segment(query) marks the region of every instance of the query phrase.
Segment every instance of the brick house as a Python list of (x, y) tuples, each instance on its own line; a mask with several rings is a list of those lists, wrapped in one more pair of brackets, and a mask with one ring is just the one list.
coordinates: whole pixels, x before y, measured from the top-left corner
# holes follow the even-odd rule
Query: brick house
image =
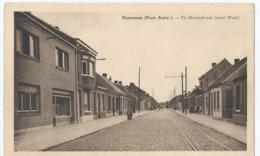
[[(15, 77), (14, 82), (15, 86), (14, 91), (15, 91), (14, 124), (15, 130), (34, 128), (50, 127), (66, 123), (76, 123), (84, 120), (86, 114), (93, 114), (94, 106), (94, 101), (92, 100), (92, 105), (85, 102), (85, 91), (92, 91), (95, 87), (95, 58), (98, 53), (81, 40), (70, 36), (59, 30), (59, 28), (52, 26), (28, 12), (17, 12), (14, 14), (15, 24), (14, 42), (15, 52), (15, 67), (14, 71)], [(89, 96), (89, 100), (94, 97)]]
[[(145, 109), (145, 100), (146, 92), (141, 89), (134, 84), (135, 83), (130, 83), (129, 88), (130, 92), (133, 94), (137, 97), (138, 97), (137, 101), (138, 100), (133, 107), (133, 112), (141, 111)], [(139, 103), (140, 101), (140, 105)]]
[(204, 114), (208, 115), (212, 115), (213, 111), (212, 105), (211, 107), (209, 100), (210, 101), (211, 99), (210, 94), (208, 90), (208, 86), (212, 83), (224, 73), (231, 65), (225, 57), (223, 60), (222, 60), (218, 63), (212, 63), (212, 68), (206, 72), (206, 73), (199, 77), (199, 86), (203, 93), (204, 103), (203, 110)]
[(92, 120), (94, 117), (95, 107), (94, 102), (95, 104), (95, 94), (96, 78), (95, 59), (96, 61), (97, 52), (92, 48), (80, 39), (76, 39), (76, 43), (78, 48), (77, 59), (77, 64), (78, 88), (78, 92), (79, 114), (80, 120), (83, 121)]
[(75, 42), (57, 29), (51, 26), (29, 13), (25, 12), (17, 12), (14, 14), (15, 24), (15, 34), (14, 38), (15, 44), (15, 57), (14, 82), (15, 86), (14, 91), (15, 98), (14, 115), (14, 130), (37, 127), (47, 127), (67, 122), (77, 122), (78, 118), (77, 119), (76, 92), (76, 77), (75, 73), (76, 65), (75, 61), (76, 57), (76, 46), (72, 43)]
[(199, 87), (198, 86), (194, 86), (196, 87), (190, 92), (189, 93), (187, 98), (188, 100), (188, 107), (191, 113), (202, 113), (203, 103), (200, 101), (203, 101), (203, 98), (202, 100), (200, 99), (204, 96), (201, 96), (201, 91)]
[[(233, 95), (233, 86), (235, 86), (233, 82), (233, 79), (237, 79), (234, 76), (245, 67), (246, 62), (246, 58), (241, 59), (243, 60), (236, 59), (234, 60), (234, 64), (230, 67), (221, 76), (208, 86), (208, 91), (209, 89), (211, 99), (209, 102), (213, 109), (213, 117), (220, 118), (231, 118), (232, 116), (232, 110), (233, 104), (232, 99), (233, 101), (233, 96), (236, 96), (236, 94)], [(235, 89), (234, 89), (235, 92), (237, 90)]]
[(96, 89), (95, 93), (96, 101), (95, 106), (96, 108), (95, 113), (97, 118), (107, 117), (116, 115), (120, 115), (126, 112), (122, 111), (126, 109), (127, 109), (127, 97), (126, 93), (125, 93), (112, 82), (112, 80), (107, 78), (107, 74), (105, 73), (103, 73), (102, 77), (100, 74), (96, 73)]
[(237, 71), (238, 72), (233, 73), (232, 78), (233, 86), (232, 90), (233, 96), (233, 103), (232, 116), (232, 120), (236, 123), (244, 125), (248, 124), (247, 123), (247, 60), (245, 57), (244, 59), (240, 61), (246, 60), (245, 61)]

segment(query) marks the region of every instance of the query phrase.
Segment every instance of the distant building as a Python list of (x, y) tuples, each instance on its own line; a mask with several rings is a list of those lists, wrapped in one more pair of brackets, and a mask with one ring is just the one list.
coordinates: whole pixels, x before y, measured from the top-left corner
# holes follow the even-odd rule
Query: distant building
[[(136, 112), (141, 111), (145, 109), (145, 100), (146, 92), (139, 88), (133, 83), (130, 83), (129, 88), (130, 92), (136, 96), (137, 98), (138, 96), (138, 102), (134, 104), (136, 105), (133, 106), (133, 112)], [(140, 101), (140, 105), (139, 103)]]

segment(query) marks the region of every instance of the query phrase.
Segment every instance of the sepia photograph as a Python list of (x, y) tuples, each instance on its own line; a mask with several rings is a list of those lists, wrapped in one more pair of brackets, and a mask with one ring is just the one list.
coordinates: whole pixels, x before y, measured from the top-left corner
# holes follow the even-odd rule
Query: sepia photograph
[(37, 152), (41, 153), (58, 152), (147, 152), (165, 151), (172, 152), (190, 152), (195, 151), (210, 152), (242, 152), (242, 155), (251, 155), (253, 150), (254, 82), (254, 4), (202, 4), (177, 4), (171, 3), (159, 4), (65, 4), (61, 5), (53, 4), (41, 4), (6, 4), (5, 18), (8, 23), (8, 30), (5, 34), (8, 44), (8, 56), (10, 68), (8, 81), (11, 85), (5, 86), (9, 102), (5, 104), (5, 148), (17, 154), (21, 152)]

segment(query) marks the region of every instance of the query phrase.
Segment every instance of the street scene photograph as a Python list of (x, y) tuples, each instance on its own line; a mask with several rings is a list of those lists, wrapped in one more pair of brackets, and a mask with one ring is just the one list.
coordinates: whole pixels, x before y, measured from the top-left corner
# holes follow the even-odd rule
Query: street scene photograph
[[(253, 26), (254, 20), (253, 5), (247, 4), (234, 4), (226, 5), (215, 4), (173, 5), (165, 6), (163, 11), (156, 11), (156, 5), (136, 5), (110, 6), (101, 6), (103, 12), (96, 9), (73, 11), (47, 11), (34, 9), (22, 11), (17, 10), (12, 12), (13, 26), (13, 57), (14, 61), (13, 104), (9, 112), (13, 117), (11, 126), (13, 130), (13, 151), (18, 152), (55, 152), (84, 151), (88, 152), (103, 151), (212, 151), (236, 151), (245, 152), (251, 150), (252, 142), (253, 98), (253, 37), (254, 31)], [(116, 9), (111, 10), (112, 6)]]

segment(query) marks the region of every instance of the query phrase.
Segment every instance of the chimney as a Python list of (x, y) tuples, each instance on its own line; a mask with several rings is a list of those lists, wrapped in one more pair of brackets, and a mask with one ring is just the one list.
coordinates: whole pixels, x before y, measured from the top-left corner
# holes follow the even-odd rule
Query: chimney
[(59, 27), (58, 26), (54, 26), (55, 29), (59, 30)]
[(118, 84), (118, 81), (116, 80), (113, 82), (116, 84)]
[(122, 85), (122, 81), (119, 81), (119, 84)]
[(237, 58), (235, 59), (234, 60), (234, 64), (238, 63), (238, 62), (241, 60)]
[(129, 86), (134, 86), (134, 83), (132, 81)]
[(103, 77), (107, 78), (107, 73), (103, 73), (103, 75), (102, 73)]
[(216, 64), (214, 61), (212, 64), (212, 66), (213, 68)]
[(109, 80), (112, 81), (112, 77), (110, 75)]

